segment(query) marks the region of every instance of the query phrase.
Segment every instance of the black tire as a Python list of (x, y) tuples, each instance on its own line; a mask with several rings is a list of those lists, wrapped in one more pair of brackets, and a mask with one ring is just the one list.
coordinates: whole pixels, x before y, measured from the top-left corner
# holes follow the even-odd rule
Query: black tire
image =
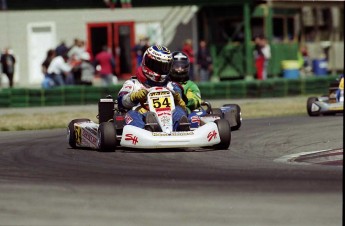
[[(238, 130), (241, 126), (242, 122), (241, 113), (241, 109), (239, 105), (235, 104), (226, 104), (222, 106), (227, 107), (235, 108), (236, 110), (235, 119), (236, 117), (236, 126), (231, 126), (231, 130), (233, 131)], [(226, 112), (224, 116), (225, 120), (227, 115), (227, 114), (231, 114), (231, 112)]]
[(71, 121), (68, 125), (67, 130), (67, 136), (68, 142), (70, 146), (70, 147), (75, 148), (76, 148), (76, 135), (75, 131), (74, 126), (75, 123), (86, 122), (90, 121), (91, 120), (86, 118), (82, 118), (80, 119), (75, 119)]
[(318, 101), (318, 98), (316, 97), (309, 97), (307, 101), (307, 109), (308, 115), (312, 117), (317, 116), (321, 115), (320, 114), (319, 112), (313, 112), (312, 109), (312, 104), (317, 101)]
[(114, 110), (115, 104), (113, 100), (108, 98), (104, 98), (107, 99), (109, 99), (109, 102), (99, 102), (98, 105), (98, 114), (99, 124), (103, 123), (101, 122), (106, 122), (113, 121), (114, 115)]
[(116, 130), (115, 126), (113, 122), (102, 122), (99, 126), (98, 132), (99, 146), (99, 151), (104, 152), (116, 151), (117, 141), (116, 135)]
[(223, 117), (223, 113), (221, 109), (219, 108), (212, 108), (211, 111), (212, 116), (213, 115), (217, 115), (221, 117), (222, 119)]
[(218, 119), (220, 120), (216, 120), (215, 122), (218, 128), (220, 140), (221, 140), (219, 144), (215, 145), (214, 148), (218, 150), (224, 149), (228, 149), (230, 145), (231, 141), (231, 131), (230, 122), (229, 124), (228, 120), (222, 119)]

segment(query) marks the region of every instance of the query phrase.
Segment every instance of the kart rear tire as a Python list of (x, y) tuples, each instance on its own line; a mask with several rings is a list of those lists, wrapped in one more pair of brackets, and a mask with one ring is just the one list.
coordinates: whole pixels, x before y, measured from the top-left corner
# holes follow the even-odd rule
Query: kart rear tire
[(116, 130), (115, 126), (113, 122), (102, 122), (99, 126), (98, 131), (99, 147), (99, 151), (102, 152), (110, 152), (115, 151), (117, 145)]
[(230, 145), (231, 141), (231, 129), (229, 121), (225, 119), (220, 119), (214, 121), (216, 124), (217, 125), (220, 139), (220, 143), (214, 146), (215, 149), (219, 150), (224, 149), (228, 149)]
[[(235, 104), (226, 104), (222, 106), (225, 107), (229, 107), (236, 108), (236, 112), (237, 111), (235, 116), (236, 122), (236, 126), (231, 126), (231, 130), (233, 131), (238, 130), (241, 126), (242, 122), (241, 113), (241, 109), (239, 105)], [(231, 112), (226, 112), (228, 113), (224, 114), (224, 118), (226, 119), (227, 114), (231, 114)]]
[(307, 101), (307, 109), (308, 115), (312, 117), (317, 116), (321, 115), (320, 114), (319, 112), (313, 112), (312, 109), (312, 104), (317, 101), (318, 101), (318, 98), (316, 97), (309, 97)]
[(91, 120), (86, 118), (82, 118), (80, 119), (75, 119), (71, 121), (68, 125), (67, 130), (67, 136), (68, 142), (71, 148), (76, 148), (76, 135), (75, 131), (74, 126), (75, 123), (88, 122)]

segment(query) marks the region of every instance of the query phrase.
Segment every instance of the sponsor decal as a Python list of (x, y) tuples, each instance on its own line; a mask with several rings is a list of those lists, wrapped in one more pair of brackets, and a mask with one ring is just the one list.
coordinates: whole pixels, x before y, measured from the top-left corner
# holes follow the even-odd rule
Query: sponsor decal
[(171, 124), (171, 117), (167, 116), (160, 116), (160, 121), (162, 122), (163, 126), (165, 126)]
[(194, 116), (192, 116), (191, 119), (191, 123), (197, 123), (200, 127), (200, 117), (196, 115)]
[(179, 60), (186, 59), (187, 59), (187, 56), (183, 55), (185, 54), (179, 53), (175, 55), (174, 58), (175, 59)]
[(190, 131), (185, 131), (187, 132), (173, 132), (170, 134), (165, 133), (161, 132), (153, 132), (152, 135), (155, 136), (183, 136), (194, 135), (194, 132)]
[(156, 91), (154, 92), (149, 93), (150, 98), (152, 96), (154, 96), (169, 95), (169, 91), (159, 91), (161, 92)]
[(217, 137), (217, 133), (214, 129), (213, 131), (209, 133), (207, 137), (209, 143), (212, 139), (216, 139)]
[(97, 129), (92, 127), (85, 127), (86, 130), (96, 136), (97, 136)]
[(77, 126), (74, 126), (75, 132), (76, 142), (77, 144), (81, 144), (81, 128)]
[(92, 144), (96, 145), (97, 143), (97, 139), (91, 134), (86, 131), (83, 131), (82, 136), (92, 143)]
[(100, 102), (113, 102), (113, 99), (100, 99)]
[(170, 116), (171, 115), (171, 111), (165, 111), (161, 112), (160, 109), (157, 109), (156, 112), (157, 112), (157, 116), (159, 117), (163, 115), (167, 115)]
[(341, 107), (330, 107), (329, 110), (343, 110), (345, 108)]
[(127, 125), (131, 123), (133, 120), (130, 115), (126, 114), (125, 117), (125, 122)]
[(116, 118), (116, 121), (123, 121), (124, 120), (124, 116), (116, 116), (115, 120)]
[(134, 134), (126, 134), (125, 136), (125, 140), (128, 141), (132, 141), (132, 144), (135, 145), (138, 143), (138, 137), (133, 135)]

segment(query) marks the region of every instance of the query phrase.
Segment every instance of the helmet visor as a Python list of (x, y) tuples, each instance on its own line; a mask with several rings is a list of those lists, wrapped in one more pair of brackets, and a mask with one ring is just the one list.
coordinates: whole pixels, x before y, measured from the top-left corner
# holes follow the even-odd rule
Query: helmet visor
[(171, 68), (171, 61), (167, 62), (158, 61), (150, 57), (145, 57), (144, 59), (144, 63), (146, 67), (147, 67), (152, 71), (158, 74), (163, 75), (167, 75), (169, 72)]

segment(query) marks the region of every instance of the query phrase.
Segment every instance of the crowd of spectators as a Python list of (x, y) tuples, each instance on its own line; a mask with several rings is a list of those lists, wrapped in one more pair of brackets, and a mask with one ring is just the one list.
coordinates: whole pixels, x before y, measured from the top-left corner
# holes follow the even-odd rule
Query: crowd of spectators
[(49, 88), (57, 86), (70, 85), (92, 85), (96, 78), (100, 78), (102, 86), (108, 86), (116, 82), (116, 77), (113, 73), (115, 70), (115, 61), (107, 46), (103, 46), (102, 51), (95, 56), (92, 56), (91, 52), (85, 48), (85, 41), (76, 38), (72, 46), (68, 47), (63, 40), (55, 49), (49, 49), (45, 59), (42, 64), (42, 70), (44, 77), (42, 84), (42, 88)]
[[(65, 41), (61, 41), (55, 48), (47, 50), (46, 56), (41, 65), (41, 68), (43, 76), (41, 86), (46, 89), (58, 86), (71, 85), (94, 85), (95, 81), (99, 85), (106, 86), (114, 84), (118, 82), (117, 76), (115, 74), (115, 60), (110, 50), (107, 46), (103, 46), (101, 51), (94, 56), (92, 55), (91, 51), (86, 48), (85, 41), (75, 38), (72, 45), (68, 46)], [(197, 51), (194, 51), (191, 39), (186, 39), (181, 47), (181, 51), (185, 53), (190, 58), (190, 80), (198, 82), (202, 82), (209, 81), (212, 73), (212, 59), (205, 39), (200, 41)], [(1, 54), (1, 63), (0, 72), (6, 75), (9, 81), (9, 86), (13, 88), (13, 78), (16, 60), (10, 48), (5, 48)], [(148, 37), (141, 36), (137, 44), (133, 49), (136, 57), (137, 67), (141, 66), (143, 54), (150, 45)], [(1, 78), (0, 85), (1, 87)]]

